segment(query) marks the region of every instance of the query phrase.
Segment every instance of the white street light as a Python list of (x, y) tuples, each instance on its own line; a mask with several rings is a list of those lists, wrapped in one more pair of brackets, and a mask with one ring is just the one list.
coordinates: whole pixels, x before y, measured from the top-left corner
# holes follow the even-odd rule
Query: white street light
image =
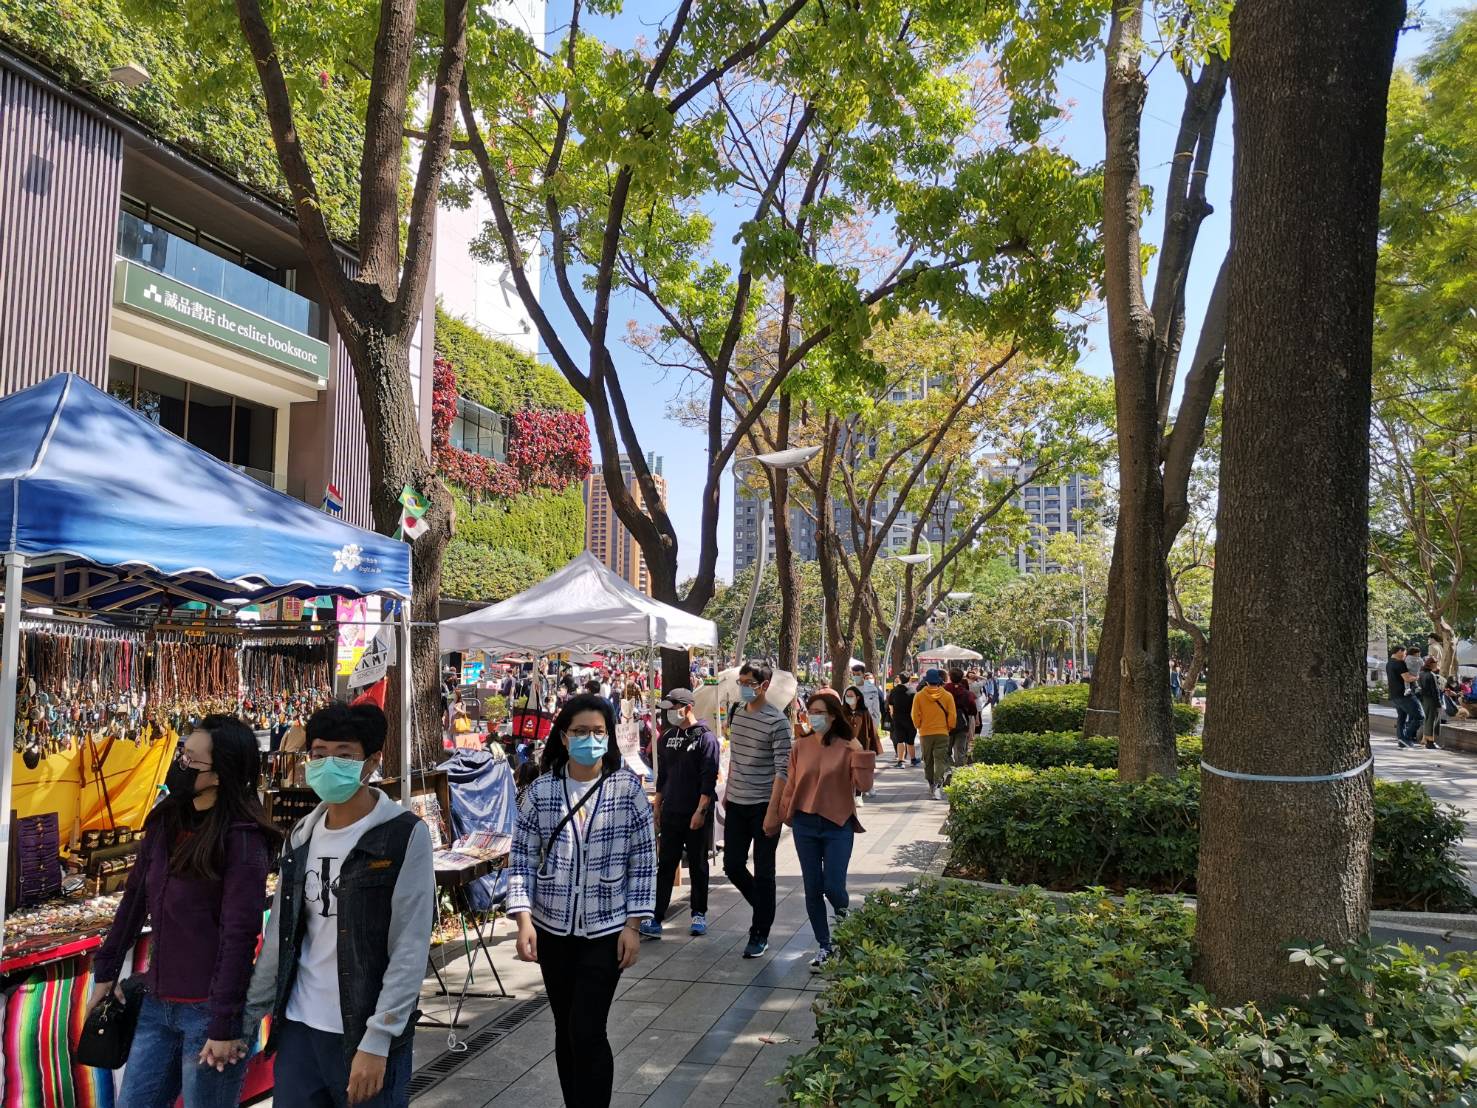
[[(761, 505), (758, 535), (759, 545), (751, 588), (736, 636), (735, 652), (737, 664), (743, 665), (748, 630), (767, 559), (770, 502), (768, 496), (762, 496)], [(740, 465), (756, 462), (771, 469), (786, 470), (797, 468), (804, 465), (821, 452), (821, 446), (808, 446), (760, 454), (735, 460), (734, 465), (735, 481)]]
[(946, 594), (946, 599), (957, 602), (962, 602), (972, 599), (974, 593), (970, 591), (954, 591)]
[(914, 553), (912, 554), (897, 555), (896, 560), (909, 565), (916, 565), (921, 564), (926, 561), (931, 561), (931, 553)]
[[(1074, 621), (1060, 618), (1047, 618), (1042, 621), (1046, 622), (1062, 624), (1068, 627), (1071, 638), (1071, 645), (1074, 669), (1078, 668), (1077, 653), (1077, 644), (1076, 625)], [(1084, 644), (1084, 654), (1085, 652), (1085, 642)]]

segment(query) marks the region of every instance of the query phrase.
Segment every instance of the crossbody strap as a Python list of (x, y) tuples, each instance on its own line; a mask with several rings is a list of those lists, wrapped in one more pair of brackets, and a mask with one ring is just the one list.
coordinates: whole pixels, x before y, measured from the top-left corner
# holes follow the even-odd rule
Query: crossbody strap
[(571, 807), (558, 823), (549, 839), (541, 847), (539, 856), (538, 869), (542, 869), (548, 853), (564, 829), (584, 805), (598, 794), (612, 774), (602, 772), (600, 779), (594, 788), (587, 790), (578, 802)]

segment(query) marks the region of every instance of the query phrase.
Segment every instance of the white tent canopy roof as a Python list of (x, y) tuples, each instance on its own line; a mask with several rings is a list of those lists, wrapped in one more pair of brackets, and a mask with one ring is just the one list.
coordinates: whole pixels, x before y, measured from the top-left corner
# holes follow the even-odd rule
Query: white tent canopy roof
[(440, 623), (442, 651), (477, 649), (533, 651), (544, 653), (571, 651), (591, 653), (604, 648), (636, 648), (651, 645), (675, 648), (717, 647), (717, 627), (713, 622), (647, 597), (586, 551), (540, 583), (500, 603)]
[(953, 644), (948, 644), (938, 648), (921, 652), (918, 656), (920, 660), (975, 661), (982, 660), (982, 655), (972, 650)]

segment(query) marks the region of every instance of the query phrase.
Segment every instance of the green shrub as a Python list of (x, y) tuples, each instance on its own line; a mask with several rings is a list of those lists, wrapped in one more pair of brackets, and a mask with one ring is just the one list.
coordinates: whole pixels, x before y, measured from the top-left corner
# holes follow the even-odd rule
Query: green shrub
[(484, 546), (468, 542), (458, 537), (449, 544), (444, 557), (441, 582), (442, 595), (464, 601), (496, 602), (506, 599), (536, 584), (547, 575), (542, 563), (529, 555), (513, 549)]
[[(992, 711), (992, 729), (1004, 733), (1033, 733), (1083, 731), (1090, 689), (1084, 683), (1056, 686), (1044, 686), (1018, 691), (1002, 698)], [(1184, 735), (1193, 734), (1199, 726), (1200, 711), (1191, 705), (1174, 703), (1172, 709), (1176, 734)]]
[(1199, 682), (1194, 688), (1192, 695), (1193, 697), (1202, 699), (1207, 696), (1207, 685), (1203, 682)]
[(1192, 915), (1170, 900), (1131, 894), (1121, 905), (1089, 892), (1059, 904), (1037, 892), (1001, 894), (948, 882), (924, 881), (903, 889), (877, 891), (837, 929), (838, 955), (826, 968), (827, 985), (817, 1004), (817, 1045), (789, 1061), (783, 1079), (792, 1102), (819, 1108), (839, 1104), (992, 1108), (999, 1106), (1093, 1105), (1216, 1108), (1227, 1105), (1458, 1105), (1471, 1101), (1477, 1025), (1477, 963), (1462, 953), (1437, 962), (1407, 946), (1361, 947), (1336, 955), (1319, 947), (1308, 953), (1311, 998), (1297, 1006), (1221, 1008), (1192, 980)]
[[(972, 874), (996, 881), (1070, 889), (1093, 885), (1167, 892), (1193, 892), (1198, 860), (1200, 775), (1193, 771), (1136, 783), (1119, 783), (1116, 770), (1066, 766), (1036, 770), (1020, 765), (976, 765), (957, 770), (947, 788), (952, 861)], [(1373, 889), (1375, 906), (1405, 909), (1466, 911), (1475, 907), (1456, 848), (1464, 827), (1459, 811), (1435, 804), (1418, 783), (1376, 781), (1373, 857)]]
[(559, 371), (509, 343), (489, 337), (472, 324), (453, 316), (438, 305), (435, 324), (435, 353), (455, 365), (460, 393), (506, 417), (526, 406), (584, 412), (584, 402)]
[[(1049, 732), (1041, 734), (996, 734), (980, 736), (974, 741), (972, 759), (974, 763), (1023, 765), (1035, 768), (1068, 765), (1102, 768), (1117, 768), (1119, 744), (1115, 736), (1086, 737), (1076, 732)], [(1178, 759), (1181, 766), (1197, 765), (1201, 755), (1201, 742), (1196, 736), (1182, 736), (1177, 741)]]
[(456, 496), (456, 540), (492, 550), (505, 549), (524, 554), (544, 568), (535, 581), (561, 568), (582, 551), (585, 544), (585, 511), (581, 486), (577, 483), (562, 492), (539, 490), (509, 499), (473, 503), (460, 494)]
[(1380, 687), (1373, 687), (1366, 690), (1367, 703), (1372, 704), (1384, 703), (1388, 701), (1387, 693), (1385, 689)]

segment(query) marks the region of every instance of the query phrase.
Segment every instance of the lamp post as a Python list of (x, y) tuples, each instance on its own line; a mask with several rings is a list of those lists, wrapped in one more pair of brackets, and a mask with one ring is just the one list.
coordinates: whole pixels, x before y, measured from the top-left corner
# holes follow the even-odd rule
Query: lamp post
[[(927, 562), (931, 565), (932, 558), (931, 547), (928, 551), (923, 553), (916, 552), (896, 556), (897, 561), (910, 566), (915, 566)], [(902, 613), (902, 604), (901, 581), (898, 582), (897, 622), (901, 623)], [(889, 658), (892, 653), (889, 646)]]
[[(760, 499), (759, 548), (754, 567), (753, 581), (736, 636), (735, 648), (736, 664), (743, 665), (747, 634), (767, 560), (770, 500), (766, 494)], [(771, 469), (793, 469), (803, 465), (820, 453), (821, 446), (810, 446), (756, 455), (736, 460), (734, 464), (735, 481), (737, 486), (739, 466), (746, 463), (758, 463)]]
[(1044, 622), (1056, 623), (1064, 625), (1068, 627), (1071, 638), (1071, 648), (1074, 668), (1078, 667), (1077, 656), (1077, 646), (1076, 625), (1074, 621), (1060, 618), (1045, 618)]

